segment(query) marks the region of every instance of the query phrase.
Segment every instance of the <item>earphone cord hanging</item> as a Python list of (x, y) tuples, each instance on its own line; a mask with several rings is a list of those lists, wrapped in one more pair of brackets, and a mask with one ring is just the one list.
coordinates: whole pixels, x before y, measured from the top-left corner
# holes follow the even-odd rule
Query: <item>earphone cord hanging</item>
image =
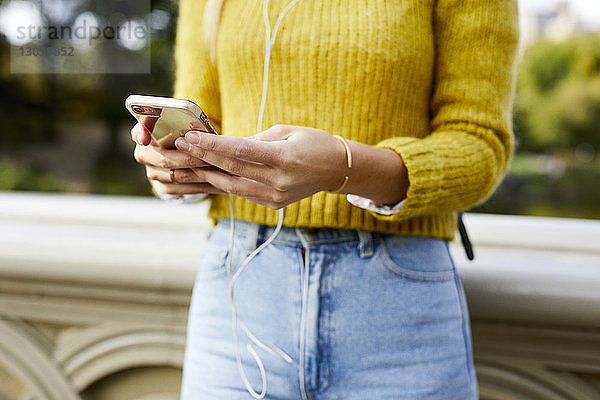
[[(231, 256), (233, 252), (235, 223), (233, 204), (231, 194), (228, 193), (230, 213), (230, 240), (226, 268), (229, 279), (229, 295), (232, 312), (232, 331), (237, 365), (242, 379), (247, 390), (255, 399), (261, 399), (265, 397), (267, 390), (266, 372), (262, 360), (249, 342), (246, 347), (253, 357), (260, 371), (262, 382), (262, 388), (260, 393), (256, 392), (248, 380), (241, 361), (241, 354), (237, 329), (238, 323), (251, 342), (268, 352), (291, 364), (292, 358), (277, 346), (270, 344), (266, 344), (258, 339), (238, 317), (235, 304), (234, 291), (235, 282), (252, 259), (273, 241), (280, 231), (283, 223), (284, 212), (281, 208), (278, 213), (278, 222), (274, 231), (267, 240), (252, 252), (241, 264), (237, 271), (232, 276), (231, 261)], [(272, 30), (270, 24), (268, 13), (268, 0), (263, 2), (263, 12), (266, 36), (265, 43), (265, 53), (262, 96), (257, 125), (257, 133), (262, 131), (263, 120), (268, 90), (269, 67), (271, 54), (275, 41), (278, 29), (284, 17), (288, 12), (300, 0), (292, 0), (280, 14)]]

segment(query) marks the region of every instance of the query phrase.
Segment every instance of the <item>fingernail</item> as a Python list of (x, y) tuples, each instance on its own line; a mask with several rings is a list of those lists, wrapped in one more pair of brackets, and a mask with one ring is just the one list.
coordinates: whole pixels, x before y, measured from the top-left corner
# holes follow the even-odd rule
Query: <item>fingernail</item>
[(185, 138), (189, 143), (194, 144), (198, 144), (200, 140), (200, 137), (198, 133), (194, 132), (187, 132), (185, 136)]
[(185, 151), (185, 152), (189, 151), (190, 147), (190, 144), (184, 139), (180, 137), (181, 138), (177, 138), (175, 142), (175, 146), (181, 151)]

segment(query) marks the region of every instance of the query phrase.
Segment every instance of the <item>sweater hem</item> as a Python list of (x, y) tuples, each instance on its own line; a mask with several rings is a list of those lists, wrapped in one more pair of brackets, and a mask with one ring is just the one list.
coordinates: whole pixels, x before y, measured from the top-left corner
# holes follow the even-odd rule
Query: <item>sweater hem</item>
[[(451, 212), (437, 215), (423, 215), (401, 221), (385, 221), (377, 219), (371, 215), (369, 211), (353, 206), (344, 199), (344, 203), (337, 203), (344, 211), (333, 215), (322, 212), (319, 218), (313, 218), (305, 213), (297, 212), (302, 210), (302, 203), (311, 203), (312, 197), (285, 207), (283, 225), (293, 227), (359, 230), (400, 235), (440, 238), (451, 241), (455, 238), (456, 222), (456, 214)], [(278, 212), (256, 204), (242, 198), (233, 196), (235, 219), (250, 222), (273, 226), (277, 225)], [(211, 199), (211, 205), (208, 216), (214, 221), (223, 218), (230, 218), (229, 204), (226, 196), (219, 195)], [(341, 198), (346, 196), (337, 196)]]

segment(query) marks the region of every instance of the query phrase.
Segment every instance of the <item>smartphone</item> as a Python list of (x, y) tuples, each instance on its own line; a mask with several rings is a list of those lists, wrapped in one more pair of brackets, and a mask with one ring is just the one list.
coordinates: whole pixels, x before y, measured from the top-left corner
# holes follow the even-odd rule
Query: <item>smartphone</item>
[(216, 130), (199, 106), (192, 101), (181, 99), (140, 95), (129, 95), (125, 102), (125, 106), (136, 119), (141, 124), (150, 132), (153, 140), (162, 147), (173, 149), (175, 148), (174, 142), (179, 137), (183, 136), (189, 131), (194, 130), (213, 134), (217, 134)]

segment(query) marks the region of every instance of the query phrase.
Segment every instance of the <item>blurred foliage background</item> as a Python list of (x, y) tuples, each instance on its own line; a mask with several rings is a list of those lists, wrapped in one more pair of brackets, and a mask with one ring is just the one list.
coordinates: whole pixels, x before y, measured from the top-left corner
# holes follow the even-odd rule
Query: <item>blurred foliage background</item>
[(567, 217), (600, 218), (600, 133), (600, 32), (576, 34), (560, 42), (540, 40), (526, 48), (519, 64), (514, 113), (514, 124), (517, 143), (516, 152), (507, 175), (498, 190), (491, 199), (475, 210), (486, 212)]
[[(131, 93), (161, 96), (171, 96), (173, 83), (172, 60), (178, 2), (169, 0), (150, 0), (150, 12), (146, 17), (147, 22), (157, 16), (162, 18), (160, 29), (150, 29), (151, 74), (17, 74), (10, 72), (10, 44), (6, 35), (0, 34), (0, 103), (2, 119), (0, 126), (0, 190), (71, 192), (124, 195), (152, 195), (142, 169), (132, 158), (133, 146), (128, 131), (135, 122), (124, 106), (124, 99)], [(85, 0), (80, 0), (78, 8), (82, 14), (89, 8)], [(53, 25), (52, 14), (44, 16), (49, 25)], [(76, 11), (69, 19), (74, 20), (78, 17)], [(0, 7), (8, 3), (0, 1)], [(70, 23), (62, 21), (58, 26)]]
[[(151, 31), (151, 74), (68, 74), (15, 74), (10, 72), (10, 45), (6, 36), (0, 35), (0, 106), (3, 112), (0, 133), (0, 190), (75, 192), (121, 195), (151, 195), (143, 170), (132, 158), (133, 145), (128, 137), (133, 120), (122, 105), (127, 94), (136, 93), (170, 96), (172, 89), (172, 57), (177, 3), (170, 0), (151, 0), (151, 9), (168, 16), (168, 23)], [(560, 41), (539, 40), (524, 49), (519, 66), (514, 122), (517, 143), (516, 152), (504, 181), (491, 199), (473, 211), (479, 212), (590, 218), (600, 218), (600, 51), (600, 32), (581, 32)]]

